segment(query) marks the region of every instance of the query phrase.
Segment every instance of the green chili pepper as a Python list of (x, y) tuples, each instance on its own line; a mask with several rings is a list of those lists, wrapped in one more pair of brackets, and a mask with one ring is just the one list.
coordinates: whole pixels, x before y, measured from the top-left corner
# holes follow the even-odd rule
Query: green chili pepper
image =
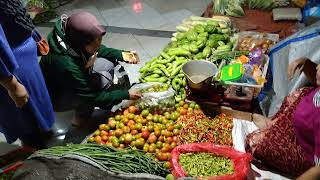
[(165, 70), (166, 66), (162, 64), (155, 64), (153, 65), (149, 68), (149, 71), (151, 71), (156, 68), (160, 68), (158, 69), (164, 68)]
[(171, 72), (170, 77), (172, 78), (176, 76), (179, 72), (181, 69), (183, 65), (182, 63), (181, 65), (180, 65)]
[(170, 58), (170, 56), (162, 51), (160, 51), (160, 54), (163, 58), (168, 59)]
[(224, 157), (220, 157), (213, 154), (205, 153), (187, 153), (185, 154), (181, 154), (179, 157), (179, 164), (182, 165), (183, 169), (187, 172), (188, 176), (195, 177), (207, 178), (210, 177), (230, 174), (234, 173), (233, 164), (230, 159)]
[(172, 80), (172, 86), (174, 90), (178, 91), (180, 89), (180, 85), (182, 85), (182, 83), (181, 79), (176, 78)]
[(173, 49), (168, 52), (169, 55), (172, 56), (191, 56), (191, 53), (187, 50), (180, 48), (175, 48), (177, 49)]

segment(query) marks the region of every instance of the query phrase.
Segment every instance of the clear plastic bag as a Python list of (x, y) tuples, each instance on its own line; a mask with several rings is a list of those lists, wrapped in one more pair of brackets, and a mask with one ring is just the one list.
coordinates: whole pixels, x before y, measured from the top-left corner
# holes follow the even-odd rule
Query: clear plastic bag
[(274, 45), (279, 41), (279, 35), (277, 34), (262, 33), (258, 32), (248, 31), (243, 31), (245, 32), (241, 32), (235, 35), (238, 40), (238, 44), (236, 50), (245, 51), (250, 51), (254, 49), (255, 48), (259, 47), (265, 52), (266, 52)]
[(168, 85), (167, 84), (159, 83), (153, 82), (155, 83), (143, 83), (134, 85), (130, 90), (134, 90), (138, 91), (142, 93), (142, 95), (141, 99), (137, 100), (135, 103), (136, 107), (140, 110), (147, 109), (152, 113), (157, 113), (161, 114), (165, 112), (169, 112), (174, 111), (175, 101), (174, 97), (175, 93), (173, 89)]

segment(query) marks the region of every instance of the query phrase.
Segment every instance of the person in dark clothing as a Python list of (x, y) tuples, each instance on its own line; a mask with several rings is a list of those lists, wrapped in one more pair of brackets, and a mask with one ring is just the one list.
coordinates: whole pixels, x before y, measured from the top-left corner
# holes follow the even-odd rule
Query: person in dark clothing
[[(50, 48), (49, 54), (41, 59), (40, 64), (54, 107), (55, 111), (64, 111), (74, 109), (76, 110), (76, 116), (73, 122), (74, 125), (83, 125), (91, 115), (95, 107), (107, 109), (120, 102), (124, 99), (137, 99), (140, 95), (136, 92), (130, 92), (126, 89), (110, 90), (113, 84), (114, 66), (118, 61), (123, 61), (123, 51), (107, 47), (101, 44), (102, 38), (106, 32), (94, 16), (88, 12), (82, 11), (57, 21), (55, 27), (48, 36), (48, 40)], [(129, 63), (137, 63), (139, 59), (135, 56), (130, 59), (128, 59)], [(92, 77), (100, 78), (96, 84), (97, 79)]]
[(45, 142), (42, 138), (41, 134), (50, 130), (54, 122), (54, 112), (46, 86), (38, 63), (37, 50), (37, 45), (35, 41), (32, 37), (35, 28), (23, 5), (20, 0), (0, 0), (0, 100), (0, 132), (4, 134), (8, 143), (12, 143), (19, 138), (25, 146), (30, 146), (39, 149), (46, 147)]

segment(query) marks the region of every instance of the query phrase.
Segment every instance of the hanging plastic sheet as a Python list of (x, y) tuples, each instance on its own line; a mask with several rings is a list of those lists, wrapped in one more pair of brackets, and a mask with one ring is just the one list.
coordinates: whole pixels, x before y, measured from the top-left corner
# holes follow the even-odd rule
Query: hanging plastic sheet
[(267, 77), (269, 81), (265, 84), (265, 88), (259, 96), (260, 105), (265, 115), (269, 116), (273, 116), (279, 109), (284, 98), (286, 96), (291, 92), (301, 87), (305, 86), (308, 82), (305, 75), (302, 74), (289, 81), (287, 75), (287, 71), (288, 65), (297, 59), (302, 57), (306, 57), (310, 59), (316, 63), (320, 63), (320, 21), (314, 24), (305, 28), (284, 40), (280, 42), (271, 49), (269, 55), (270, 59), (269, 74)]

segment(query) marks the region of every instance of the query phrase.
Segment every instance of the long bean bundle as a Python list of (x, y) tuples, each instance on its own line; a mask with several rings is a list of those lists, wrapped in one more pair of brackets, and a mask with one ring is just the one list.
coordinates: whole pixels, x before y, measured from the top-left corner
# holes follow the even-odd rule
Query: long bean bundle
[(146, 155), (140, 150), (127, 149), (123, 150), (119, 150), (110, 146), (93, 144), (70, 144), (66, 146), (58, 146), (38, 151), (35, 154), (39, 155), (58, 156), (61, 157), (68, 154), (75, 154), (87, 157), (103, 165), (108, 168), (111, 172), (120, 173), (146, 173), (165, 177), (169, 172), (169, 171), (162, 166), (162, 164), (152, 159), (153, 158)]

